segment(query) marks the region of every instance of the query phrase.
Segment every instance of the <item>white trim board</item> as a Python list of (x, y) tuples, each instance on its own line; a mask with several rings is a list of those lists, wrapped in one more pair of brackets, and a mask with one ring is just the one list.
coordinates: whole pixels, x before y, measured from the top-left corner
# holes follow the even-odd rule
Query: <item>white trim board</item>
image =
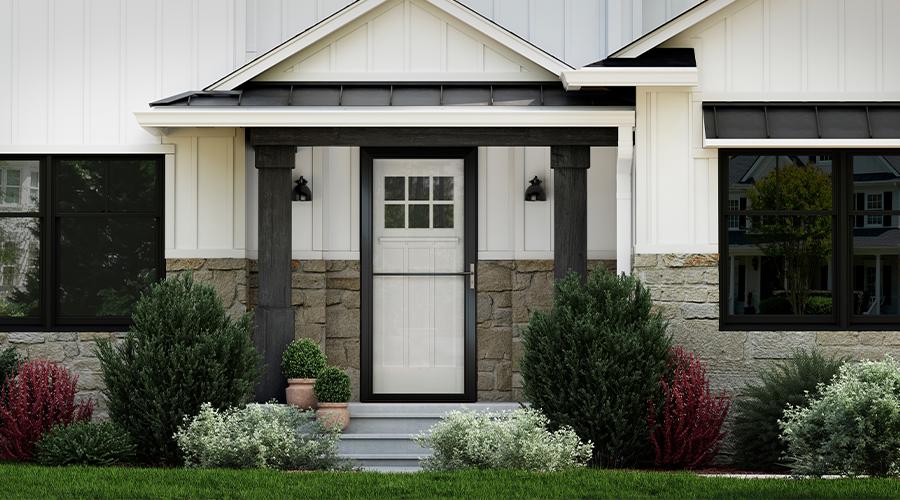
[(175, 146), (172, 144), (149, 144), (145, 145), (119, 145), (105, 146), (83, 145), (72, 145), (68, 146), (60, 145), (0, 146), (0, 154), (175, 154)]
[(158, 134), (170, 127), (610, 127), (635, 126), (635, 112), (632, 108), (594, 107), (464, 107), (433, 106), (410, 107), (339, 107), (323, 106), (304, 108), (282, 107), (267, 108), (263, 107), (225, 108), (158, 107), (134, 113), (140, 125)]
[(587, 67), (576, 70), (565, 71), (560, 75), (566, 90), (578, 90), (584, 87), (642, 86), (661, 87), (693, 87), (699, 85), (699, 76), (697, 67)]
[[(203, 90), (233, 90), (243, 84), (312, 45), (392, 0), (357, 0), (334, 14), (256, 58), (208, 86)], [(574, 68), (531, 43), (516, 35), (478, 13), (453, 0), (421, 0), (465, 24), (495, 42), (552, 73), (557, 76), (563, 71)]]

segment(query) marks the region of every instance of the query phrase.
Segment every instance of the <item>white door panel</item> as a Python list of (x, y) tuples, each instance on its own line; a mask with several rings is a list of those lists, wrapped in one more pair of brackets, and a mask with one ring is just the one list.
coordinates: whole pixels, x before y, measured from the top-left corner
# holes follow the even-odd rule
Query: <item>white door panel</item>
[(466, 276), (438, 274), (464, 272), (464, 208), (463, 197), (464, 165), (462, 160), (398, 159), (394, 160), (374, 160), (373, 169), (373, 392), (377, 394), (451, 394), (464, 392), (465, 315), (464, 311)]

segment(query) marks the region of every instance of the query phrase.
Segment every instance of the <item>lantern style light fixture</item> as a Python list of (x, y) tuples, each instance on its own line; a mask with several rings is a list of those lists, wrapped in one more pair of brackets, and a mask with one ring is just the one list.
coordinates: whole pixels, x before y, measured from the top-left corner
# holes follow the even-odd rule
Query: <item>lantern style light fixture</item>
[(295, 181), (296, 185), (293, 189), (292, 196), (292, 201), (298, 201), (302, 202), (311, 201), (312, 197), (310, 188), (308, 186), (308, 181), (302, 176), (301, 176)]
[(541, 184), (543, 183), (536, 175), (530, 182), (530, 186), (526, 189), (525, 196), (525, 201), (546, 201), (546, 194), (544, 189)]

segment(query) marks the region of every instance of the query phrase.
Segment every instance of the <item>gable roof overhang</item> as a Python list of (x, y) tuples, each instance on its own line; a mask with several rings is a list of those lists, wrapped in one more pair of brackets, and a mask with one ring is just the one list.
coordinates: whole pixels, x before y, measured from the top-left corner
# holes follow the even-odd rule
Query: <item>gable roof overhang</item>
[[(357, 0), (342, 9), (233, 71), (205, 88), (206, 91), (234, 90), (294, 55), (318, 42), (390, 1), (391, 0)], [(473, 10), (454, 0), (422, 0), (442, 12), (476, 30), (487, 38), (553, 74), (559, 76), (563, 71), (575, 69), (573, 67)]]
[(697, 86), (699, 79), (694, 52), (692, 48), (654, 48), (635, 58), (608, 58), (580, 69), (562, 72), (561, 77), (566, 90), (578, 90), (584, 88), (613, 87), (626, 86)]

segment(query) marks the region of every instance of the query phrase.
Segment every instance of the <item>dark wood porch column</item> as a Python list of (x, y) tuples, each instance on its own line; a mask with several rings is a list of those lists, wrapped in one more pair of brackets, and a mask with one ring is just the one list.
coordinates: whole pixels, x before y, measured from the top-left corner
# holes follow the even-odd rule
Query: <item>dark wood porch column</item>
[(551, 167), (554, 172), (553, 182), (554, 190), (554, 261), (555, 279), (559, 280), (571, 272), (579, 273), (584, 279), (587, 273), (587, 170), (590, 166), (590, 148), (586, 146), (551, 146)]
[(263, 402), (273, 399), (284, 402), (286, 382), (281, 373), (281, 356), (286, 347), (294, 339), (294, 313), (291, 304), (291, 196), (292, 192), (291, 173), (294, 163), (296, 147), (288, 146), (260, 146), (255, 147), (255, 165), (258, 171), (258, 301), (255, 311), (255, 344), (262, 358), (263, 365), (259, 384), (256, 391), (257, 401)]

